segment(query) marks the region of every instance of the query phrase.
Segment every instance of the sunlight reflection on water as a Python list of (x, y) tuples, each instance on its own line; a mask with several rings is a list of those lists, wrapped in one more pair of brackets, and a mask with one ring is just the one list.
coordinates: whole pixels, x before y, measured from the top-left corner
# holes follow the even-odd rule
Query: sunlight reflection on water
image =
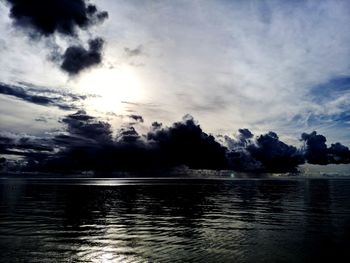
[(350, 180), (342, 179), (236, 179), (230, 180), (198, 179), (139, 179), (64, 179), (53, 178), (49, 180), (16, 178), (9, 180), (0, 180), (0, 253), (4, 262), (186, 262), (258, 262), (262, 259), (268, 262), (284, 261), (291, 262), (308, 261), (318, 259), (333, 260), (347, 251), (350, 244)]

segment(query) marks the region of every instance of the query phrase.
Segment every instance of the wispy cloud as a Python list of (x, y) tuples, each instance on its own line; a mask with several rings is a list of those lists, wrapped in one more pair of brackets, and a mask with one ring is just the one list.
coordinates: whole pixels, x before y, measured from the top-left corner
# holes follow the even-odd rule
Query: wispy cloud
[(63, 110), (72, 110), (77, 109), (77, 104), (76, 106), (78, 100), (83, 100), (87, 97), (83, 96), (75, 95), (71, 93), (66, 93), (55, 90), (44, 89), (31, 87), (32, 88), (26, 88), (22, 86), (8, 85), (9, 84), (0, 83), (0, 94), (11, 96), (15, 97), (27, 102), (40, 105), (47, 106), (55, 106)]
[[(150, 90), (157, 100), (163, 101), (166, 93), (166, 101), (174, 108), (182, 108), (183, 100), (179, 100), (176, 94), (180, 93), (192, 100), (193, 104), (187, 100), (184, 105), (192, 108), (192, 113), (197, 115), (207, 128), (215, 130), (212, 115), (220, 114), (220, 118), (225, 118), (230, 124), (227, 130), (233, 129), (243, 125), (256, 129), (259, 123), (272, 121), (273, 129), (281, 129), (297, 114), (305, 116), (320, 110), (319, 105), (308, 94), (318, 86), (335, 78), (350, 75), (350, 33), (348, 29), (350, 6), (347, 1), (202, 1), (173, 3), (169, 2), (158, 3), (146, 8), (141, 8), (133, 2), (125, 4), (117, 14), (121, 28), (129, 26), (132, 31), (142, 35), (144, 42), (151, 43), (147, 47), (151, 56), (145, 59), (148, 68), (147, 73), (151, 72), (153, 78)], [(196, 112), (197, 105), (204, 105), (208, 108), (216, 107), (219, 103), (228, 112), (203, 112), (201, 106)], [(220, 103), (214, 100), (210, 103), (207, 98), (211, 96), (226, 98)], [(127, 18), (131, 14), (140, 17), (139, 21), (132, 22)], [(259, 126), (260, 131), (271, 129), (266, 126)], [(331, 110), (332, 105), (326, 105), (325, 111)]]
[[(277, 1), (176, 1), (162, 1), (147, 3), (136, 1), (116, 1), (104, 0), (99, 2), (99, 7), (109, 13), (109, 20), (99, 27), (98, 32), (107, 42), (104, 53), (107, 63), (116, 66), (135, 60), (145, 66), (133, 68), (133, 73), (141, 80), (144, 98), (133, 103), (122, 103), (125, 109), (142, 115), (145, 121), (157, 119), (168, 125), (188, 112), (198, 118), (204, 128), (210, 132), (229, 134), (241, 127), (247, 127), (255, 133), (265, 133), (271, 130), (278, 132), (282, 139), (295, 137), (302, 132), (318, 129), (332, 142), (338, 138), (350, 142), (347, 130), (350, 95), (347, 84), (350, 73), (350, 2), (343, 0)], [(7, 83), (20, 80), (36, 83), (64, 85), (66, 80), (56, 68), (46, 62), (45, 51), (46, 44), (30, 45), (20, 32), (11, 31), (12, 20), (7, 16), (9, 9), (0, 3), (1, 37), (0, 45), (4, 46), (0, 53), (4, 59), (0, 62), (0, 80)], [(57, 35), (58, 44), (65, 48), (72, 43), (61, 45), (62, 39)], [(79, 84), (68, 82), (73, 91)], [(90, 31), (95, 35), (97, 30), (90, 26)], [(146, 49), (148, 56), (140, 56)], [(14, 61), (10, 66), (6, 61)], [(90, 38), (85, 35), (84, 40)]]

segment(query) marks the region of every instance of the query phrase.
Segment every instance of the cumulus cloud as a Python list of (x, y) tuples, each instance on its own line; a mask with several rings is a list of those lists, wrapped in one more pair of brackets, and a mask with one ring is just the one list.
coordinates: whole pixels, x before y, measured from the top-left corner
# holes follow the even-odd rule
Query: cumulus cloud
[(135, 129), (135, 128), (131, 126), (132, 127), (124, 127), (119, 130), (116, 137), (116, 142), (121, 143), (134, 143), (140, 140), (140, 137), (138, 133)]
[(97, 143), (108, 142), (112, 141), (112, 133), (110, 124), (106, 122), (101, 121), (97, 121), (94, 117), (87, 115), (85, 111), (79, 110), (81, 111), (69, 115), (62, 119), (62, 123), (67, 124), (67, 131), (69, 135), (85, 139), (92, 141), (92, 140)]
[(61, 69), (71, 75), (75, 75), (79, 73), (83, 70), (92, 66), (100, 64), (102, 60), (102, 50), (104, 42), (102, 38), (96, 38), (88, 42), (89, 47), (90, 48), (86, 49), (82, 46), (72, 46), (66, 49), (66, 50), (62, 56), (63, 60), (61, 65)]
[[(85, 0), (77, 0), (73, 1), (63, 0), (54, 0), (50, 1), (42, 0), (31, 1), (19, 0), (6, 0), (10, 7), (10, 16), (13, 20), (15, 26), (27, 30), (30, 36), (34, 38), (38, 36), (50, 37), (56, 34), (63, 36), (79, 39), (77, 30), (88, 30), (91, 26), (104, 21), (108, 16), (107, 11), (99, 11), (97, 7)], [(101, 53), (103, 41), (101, 38), (96, 38), (89, 41), (89, 49), (87, 50), (80, 46), (71, 46), (67, 48), (63, 55), (57, 55), (57, 48), (52, 50), (55, 60), (62, 60), (61, 69), (72, 75), (77, 74), (84, 69), (101, 63), (102, 59)]]
[(305, 143), (304, 144), (305, 157), (308, 163), (326, 165), (326, 164), (335, 163), (337, 164), (342, 163), (350, 163), (350, 153), (349, 148), (345, 146), (338, 142), (332, 145), (328, 149), (326, 142), (327, 140), (325, 136), (318, 134), (315, 130), (309, 134), (304, 132), (301, 136), (301, 140)]
[(183, 121), (174, 123), (171, 127), (162, 128), (156, 122), (152, 126), (153, 129), (147, 135), (147, 139), (156, 142), (161, 152), (161, 158), (164, 158), (164, 162), (170, 165), (179, 165), (183, 164), (188, 166), (191, 168), (203, 168), (218, 169), (226, 167), (226, 160), (225, 155), (226, 149), (216, 141), (214, 137), (203, 132), (200, 126), (196, 124), (192, 116), (186, 115), (183, 119)]
[[(195, 123), (192, 117), (186, 116), (183, 121), (174, 123), (172, 126), (163, 128), (160, 124), (153, 124), (148, 134), (144, 136), (139, 135), (135, 128), (131, 126), (123, 127), (116, 132), (115, 140), (112, 136), (111, 126), (107, 123), (99, 120), (89, 115), (84, 111), (79, 111), (65, 117), (61, 121), (66, 127), (65, 132), (55, 136), (51, 142), (59, 151), (55, 154), (48, 156), (46, 160), (38, 162), (32, 158), (28, 169), (32, 170), (53, 171), (64, 170), (68, 171), (75, 170), (113, 171), (114, 170), (135, 170), (160, 169), (172, 167), (179, 165), (186, 165), (191, 168), (201, 168), (218, 169), (226, 167), (226, 152), (225, 148), (217, 142), (214, 137), (203, 132), (199, 125)], [(6, 147), (11, 147), (8, 142)]]
[(124, 127), (117, 131), (115, 139), (113, 137), (111, 127), (109, 123), (101, 121), (89, 115), (84, 111), (79, 111), (64, 118), (61, 120), (66, 126), (66, 133), (57, 135), (54, 139), (55, 143), (61, 150), (55, 155), (43, 162), (41, 166), (37, 166), (37, 169), (46, 170), (67, 170), (65, 171), (76, 170), (112, 171), (119, 170), (133, 170), (146, 169), (153, 166), (153, 151), (149, 145), (146, 145), (133, 127)]
[(247, 129), (240, 129), (238, 134), (235, 139), (225, 135), (224, 138), (229, 150), (228, 154), (227, 154), (231, 169), (246, 171), (258, 171), (281, 172), (296, 171), (297, 166), (305, 162), (302, 152), (295, 147), (280, 141), (278, 135), (274, 132), (269, 132), (254, 138), (254, 135)]
[(72, 1), (66, 0), (49, 0), (51, 1), (41, 0), (30, 1), (22, 0), (6, 0), (11, 6), (10, 13), (10, 17), (14, 19), (15, 25), (26, 28), (33, 28), (40, 34), (47, 36), (51, 35), (57, 32), (66, 35), (76, 35), (76, 28), (85, 29), (92, 25), (104, 20), (108, 17), (108, 13), (104, 11), (99, 11), (95, 5), (89, 4), (84, 0), (76, 0)]
[(338, 143), (333, 144), (332, 143), (330, 148), (328, 148), (329, 158), (329, 163), (334, 163), (338, 164), (345, 163), (350, 163), (350, 153), (349, 148), (341, 144), (342, 143), (336, 142)]
[(256, 143), (247, 146), (247, 150), (255, 160), (259, 161), (262, 165), (264, 170), (274, 172), (278, 172), (295, 171), (297, 166), (304, 163), (304, 158), (301, 152), (297, 150), (297, 148), (293, 146), (285, 144), (284, 142), (280, 141), (278, 136), (275, 132), (270, 132), (260, 136), (256, 139)]
[(305, 156), (309, 163), (314, 164), (326, 164), (328, 163), (327, 156), (327, 152), (326, 137), (317, 133), (316, 131), (313, 132), (309, 134), (305, 133), (304, 132), (301, 136), (301, 140), (305, 142), (306, 145)]
[(239, 129), (238, 132), (237, 138), (234, 139), (228, 136), (224, 136), (225, 143), (226, 143), (229, 149), (233, 150), (239, 148), (246, 148), (247, 146), (247, 145), (251, 144), (251, 140), (254, 136), (249, 129), (243, 128), (244, 129)]
[(305, 143), (304, 147), (299, 149), (280, 140), (275, 131), (256, 136), (248, 129), (239, 129), (238, 133), (234, 138), (224, 137), (225, 144), (221, 144), (218, 140), (211, 135), (204, 132), (198, 123), (189, 115), (184, 116), (182, 121), (176, 122), (169, 126), (164, 126), (160, 123), (154, 122), (147, 133), (141, 136), (133, 126), (128, 125), (117, 130), (114, 135), (110, 124), (88, 114), (84, 110), (80, 110), (75, 113), (68, 115), (60, 120), (65, 127), (65, 131), (56, 135), (51, 139), (45, 139), (25, 137), (14, 137), (4, 136), (0, 137), (0, 154), (14, 155), (24, 157), (28, 160), (27, 170), (36, 171), (83, 171), (90, 170), (98, 172), (108, 172), (124, 170), (144, 171), (151, 170), (160, 170), (184, 165), (193, 169), (230, 169), (238, 171), (263, 172), (296, 172), (299, 165), (307, 162), (313, 164), (350, 163), (350, 153), (349, 148), (339, 143), (332, 144), (328, 149), (325, 143), (327, 138), (314, 132), (309, 134), (303, 132), (302, 139)]

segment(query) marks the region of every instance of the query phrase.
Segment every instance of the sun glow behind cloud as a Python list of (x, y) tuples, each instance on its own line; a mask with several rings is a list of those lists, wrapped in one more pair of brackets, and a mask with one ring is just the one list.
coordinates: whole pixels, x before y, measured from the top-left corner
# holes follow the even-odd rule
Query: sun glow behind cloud
[[(61, 89), (65, 87), (83, 94), (95, 94), (99, 97), (84, 100), (87, 111), (123, 113), (127, 108), (143, 116), (144, 120), (156, 120), (163, 123), (172, 123), (188, 112), (197, 119), (205, 130), (214, 134), (233, 134), (238, 128), (246, 127), (258, 134), (272, 130), (282, 135), (282, 139), (297, 138), (302, 132), (316, 130), (326, 135), (329, 140), (350, 143), (348, 132), (349, 126), (349, 86), (332, 84), (334, 80), (347, 79), (350, 73), (349, 1), (320, 0), (302, 1), (184, 1), (179, 4), (171, 1), (160, 1), (151, 5), (132, 1), (116, 1), (104, 0), (98, 2), (100, 10), (107, 10), (111, 16), (103, 24), (90, 28), (90, 34), (104, 38), (103, 65), (116, 65), (113, 70), (101, 65), (89, 68), (73, 78), (62, 72), (56, 64), (47, 59), (51, 49), (51, 38), (44, 41), (27, 41), (25, 32), (14, 29), (8, 7), (0, 2), (0, 57), (0, 80), (5, 83), (27, 82), (44, 87)], [(57, 44), (63, 51), (66, 47), (65, 38), (57, 35)], [(18, 125), (17, 118), (4, 122), (8, 127)], [(18, 115), (22, 107), (12, 107), (11, 114)], [(122, 104), (122, 100), (142, 103)], [(3, 109), (7, 114), (9, 108), (4, 104)], [(145, 108), (145, 104), (157, 106)]]
[(77, 84), (79, 91), (86, 94), (92, 94), (97, 95), (87, 100), (87, 106), (94, 110), (105, 112), (120, 112), (122, 109), (122, 101), (140, 101), (143, 96), (143, 92), (141, 79), (139, 77), (132, 68), (125, 66), (124, 67), (109, 69), (103, 68), (94, 70), (82, 76), (79, 80)]

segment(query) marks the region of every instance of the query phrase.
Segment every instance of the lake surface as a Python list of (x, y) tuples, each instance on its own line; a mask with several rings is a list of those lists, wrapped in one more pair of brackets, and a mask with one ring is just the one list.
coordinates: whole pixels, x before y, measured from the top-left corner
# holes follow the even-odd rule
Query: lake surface
[(155, 179), (17, 179), (4, 179), (0, 180), (0, 262), (219, 262), (308, 262), (312, 261), (327, 262), (350, 262), (350, 180), (338, 178), (320, 179), (301, 178), (273, 179)]

